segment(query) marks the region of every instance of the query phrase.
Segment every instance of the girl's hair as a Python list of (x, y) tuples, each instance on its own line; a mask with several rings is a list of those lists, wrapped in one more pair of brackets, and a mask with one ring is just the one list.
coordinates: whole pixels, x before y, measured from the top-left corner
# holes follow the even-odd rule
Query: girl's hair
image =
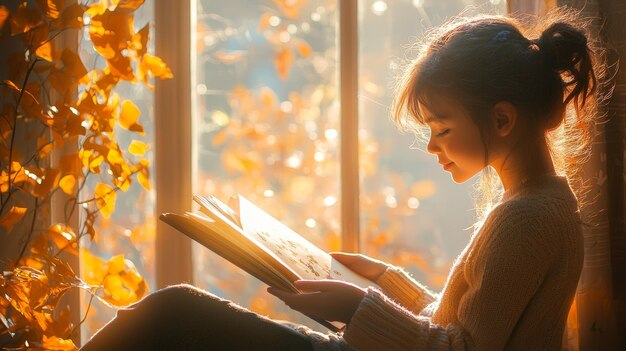
[[(591, 40), (588, 31), (592, 26), (571, 10), (560, 8), (540, 19), (535, 19), (536, 25), (522, 26), (518, 20), (509, 17), (494, 15), (484, 15), (468, 18), (455, 18), (447, 24), (432, 30), (418, 46), (418, 56), (407, 65), (398, 83), (392, 109), (394, 120), (400, 129), (414, 131), (418, 137), (425, 137), (425, 121), (419, 107), (428, 103), (431, 94), (444, 94), (455, 98), (466, 108), (475, 124), (479, 127), (485, 152), (485, 165), (487, 166), (489, 148), (487, 116), (497, 102), (506, 101), (514, 105), (540, 137), (545, 138), (553, 158), (557, 173), (566, 176), (581, 204), (586, 187), (579, 174), (580, 168), (590, 154), (595, 125), (599, 117), (598, 104), (605, 99), (598, 94), (597, 86), (604, 76), (604, 55)], [(502, 194), (501, 183), (490, 165), (483, 170), (481, 179), (476, 188), (476, 206), (479, 222), (483, 220)]]

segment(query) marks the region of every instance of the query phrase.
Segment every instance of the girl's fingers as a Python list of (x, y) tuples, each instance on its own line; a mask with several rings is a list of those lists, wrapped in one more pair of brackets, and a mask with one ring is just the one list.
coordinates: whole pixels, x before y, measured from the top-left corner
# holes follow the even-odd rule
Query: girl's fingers
[(299, 280), (294, 282), (295, 287), (302, 291), (306, 291), (310, 292), (317, 291), (322, 292), (334, 290), (348, 284), (344, 282), (335, 280)]
[(330, 255), (335, 259), (345, 265), (348, 266), (357, 261), (359, 261), (361, 255), (348, 253), (340, 252), (331, 252)]

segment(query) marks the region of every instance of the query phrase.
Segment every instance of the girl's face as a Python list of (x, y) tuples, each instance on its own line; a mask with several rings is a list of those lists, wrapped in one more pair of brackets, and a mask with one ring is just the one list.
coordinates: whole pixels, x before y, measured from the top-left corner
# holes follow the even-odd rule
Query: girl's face
[(440, 95), (429, 98), (429, 106), (420, 105), (420, 110), (430, 130), (430, 134), (427, 151), (435, 155), (443, 168), (450, 173), (455, 182), (462, 183), (482, 170), (485, 166), (484, 149), (479, 130), (468, 113), (456, 100)]

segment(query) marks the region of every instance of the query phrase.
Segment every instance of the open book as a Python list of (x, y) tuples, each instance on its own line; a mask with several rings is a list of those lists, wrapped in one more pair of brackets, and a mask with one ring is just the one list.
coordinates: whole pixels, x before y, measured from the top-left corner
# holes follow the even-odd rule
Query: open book
[[(299, 292), (292, 283), (300, 279), (318, 280), (323, 279), (334, 279), (349, 282), (361, 287), (375, 286), (375, 284), (355, 273), (334, 259), (330, 255), (307, 240), (240, 195), (231, 198), (230, 207), (213, 196), (207, 197), (194, 195), (194, 201), (200, 205), (200, 213), (187, 212), (183, 214), (167, 213), (161, 214), (160, 219), (270, 286), (295, 293)], [(344, 327), (343, 323), (324, 321), (310, 317), (333, 331), (337, 331)]]

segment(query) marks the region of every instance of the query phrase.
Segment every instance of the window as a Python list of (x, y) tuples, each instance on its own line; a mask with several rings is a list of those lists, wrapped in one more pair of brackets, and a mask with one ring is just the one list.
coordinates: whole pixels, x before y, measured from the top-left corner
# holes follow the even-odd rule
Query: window
[[(178, 179), (164, 190), (163, 180), (156, 182), (157, 205), (153, 193), (144, 198), (139, 212), (130, 211), (138, 200), (131, 197), (117, 200), (129, 204), (127, 210), (118, 209), (114, 223), (131, 236), (115, 243), (128, 242), (129, 246), (122, 251), (101, 240), (102, 250), (134, 252), (138, 255), (131, 258), (156, 289), (158, 281), (180, 281), (192, 276), (194, 284), (263, 314), (304, 323), (319, 328), (315, 323), (288, 309), (278, 300), (266, 294), (264, 286), (247, 274), (201, 246), (192, 246), (193, 265), (180, 265), (188, 243), (181, 234), (167, 234), (167, 243), (180, 243), (181, 250), (167, 246), (161, 251), (153, 249), (154, 215), (163, 209), (163, 203), (182, 201), (182, 210), (191, 208), (191, 191), (214, 195), (223, 200), (238, 192), (252, 200), (310, 240), (327, 250), (341, 250), (342, 220), (359, 222), (358, 245), (364, 253), (407, 268), (416, 278), (435, 289), (442, 288), (453, 260), (467, 242), (474, 213), (470, 196), (471, 184), (455, 185), (426, 152), (411, 148), (413, 136), (400, 136), (388, 118), (393, 78), (411, 40), (417, 40), (430, 27), (441, 23), (470, 5), (480, 5), (465, 13), (506, 12), (505, 1), (457, 0), (358, 1), (358, 47), (358, 91), (344, 92), (358, 96), (358, 143), (359, 157), (359, 218), (341, 218), (344, 192), (340, 181), (342, 133), (341, 120), (339, 55), (342, 49), (338, 40), (340, 33), (339, 1), (263, 1), (233, 0), (226, 2), (191, 0), (174, 6), (165, 2), (157, 4), (157, 53), (173, 68), (176, 81), (157, 86), (156, 104), (165, 104), (159, 96), (167, 95), (171, 110), (156, 109), (156, 125), (165, 118), (177, 128), (152, 134), (157, 149), (169, 156), (155, 155), (156, 161), (175, 160), (177, 164), (153, 173), (157, 178)], [(98, 309), (85, 328), (88, 335), (108, 319)], [(141, 243), (133, 242), (134, 226), (144, 226)], [(142, 108), (144, 117), (150, 115), (152, 103), (149, 92)], [(188, 14), (180, 17), (171, 12), (166, 18), (158, 13), (188, 10)], [(144, 11), (151, 13), (152, 2), (147, 0)], [(108, 223), (102, 223), (101, 232), (111, 231)], [(173, 36), (158, 38), (164, 31), (171, 31)], [(165, 274), (160, 265), (175, 267)]]

